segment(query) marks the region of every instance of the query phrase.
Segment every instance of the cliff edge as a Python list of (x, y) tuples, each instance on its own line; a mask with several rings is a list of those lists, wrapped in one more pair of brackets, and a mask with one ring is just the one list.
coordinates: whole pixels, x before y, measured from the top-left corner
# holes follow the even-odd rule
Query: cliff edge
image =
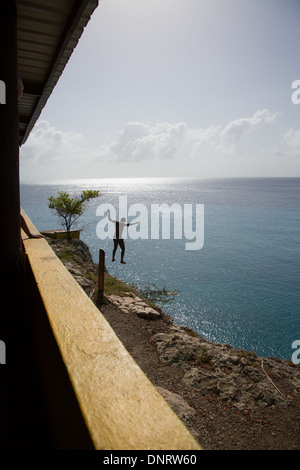
[[(172, 318), (161, 310), (141, 299), (133, 289), (123, 283), (120, 293), (106, 293), (106, 302), (101, 307), (101, 311), (129, 352), (144, 372), (205, 449), (263, 449), (274, 450), (278, 449), (295, 450), (300, 449), (300, 368), (287, 361), (276, 358), (264, 358), (243, 350), (234, 348), (228, 344), (217, 344), (203, 338), (186, 326), (174, 325)], [(93, 261), (87, 245), (79, 240), (67, 241), (47, 240), (66, 267), (93, 301), (95, 301), (97, 292), (97, 266)]]

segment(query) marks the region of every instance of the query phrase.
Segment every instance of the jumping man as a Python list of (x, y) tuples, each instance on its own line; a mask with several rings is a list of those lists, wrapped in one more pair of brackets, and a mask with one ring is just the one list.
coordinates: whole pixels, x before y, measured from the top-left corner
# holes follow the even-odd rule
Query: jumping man
[(110, 215), (110, 211), (108, 208), (108, 220), (111, 222), (115, 223), (115, 229), (116, 227), (114, 238), (114, 247), (112, 255), (112, 260), (114, 263), (115, 259), (115, 255), (119, 244), (121, 251), (121, 263), (123, 264), (127, 264), (124, 260), (125, 248), (125, 244), (123, 239), (122, 238), (122, 233), (125, 226), (135, 225), (139, 223), (140, 222), (130, 223), (126, 223), (126, 219), (124, 217), (119, 221), (112, 220)]

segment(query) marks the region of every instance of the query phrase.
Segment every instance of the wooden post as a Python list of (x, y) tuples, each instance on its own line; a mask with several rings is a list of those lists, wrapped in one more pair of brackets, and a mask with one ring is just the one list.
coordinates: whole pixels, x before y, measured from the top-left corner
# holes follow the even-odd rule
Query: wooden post
[(98, 306), (102, 305), (103, 301), (104, 287), (104, 283), (105, 263), (105, 254), (104, 250), (100, 249), (99, 252), (99, 259), (98, 278), (98, 289), (97, 302), (97, 306)]
[[(0, 233), (1, 273), (1, 284), (9, 278), (9, 284), (16, 286), (16, 272), (20, 267), (21, 244), (20, 219), (19, 161), (19, 145), (18, 88), (17, 51), (17, 15), (15, 1), (8, 0), (0, 4), (0, 78), (5, 84), (5, 104), (0, 104), (0, 191), (2, 228)], [(5, 296), (1, 300), (5, 302)]]
[(8, 329), (15, 326), (18, 321), (18, 316), (14, 317), (11, 302), (15, 301), (20, 293), (21, 273), (21, 244), (20, 211), (19, 168), (19, 150), (18, 89), (17, 50), (17, 15), (15, 2), (11, 0), (0, 3), (0, 78), (5, 84), (5, 104), (0, 104), (0, 191), (1, 213), (0, 249), (1, 305), (9, 305), (9, 309), (2, 309), (0, 315), (1, 336), (4, 335), (4, 323)]
[[(29, 342), (27, 331), (24, 331), (24, 322), (26, 326), (23, 308), (21, 284), (21, 240), (20, 217), (19, 164), (19, 139), (18, 96), (17, 43), (17, 13), (15, 0), (0, 1), (0, 79), (6, 86), (2, 90), (2, 95), (5, 88), (5, 96), (2, 96), (0, 107), (0, 191), (1, 213), (0, 250), (0, 275), (1, 279), (0, 292), (1, 300), (0, 323), (0, 340), (5, 343), (7, 356), (5, 365), (1, 365), (0, 378), (0, 445), (7, 445), (11, 438), (11, 444), (15, 438), (16, 427), (13, 423), (26, 423), (23, 410), (32, 406), (28, 403), (24, 404), (25, 399), (23, 393), (20, 393), (20, 384), (29, 383), (27, 371), (30, 356), (26, 356), (26, 346)], [(23, 357), (25, 361), (24, 374), (19, 373)], [(21, 433), (26, 433), (25, 426)]]

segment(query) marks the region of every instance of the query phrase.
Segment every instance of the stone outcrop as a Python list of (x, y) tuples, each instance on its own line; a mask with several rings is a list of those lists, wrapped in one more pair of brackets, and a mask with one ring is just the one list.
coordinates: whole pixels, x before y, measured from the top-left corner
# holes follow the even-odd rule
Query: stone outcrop
[[(200, 337), (185, 326), (181, 327), (172, 326), (167, 333), (157, 333), (153, 338), (161, 361), (167, 364), (181, 364), (185, 372), (182, 381), (190, 388), (206, 393), (212, 393), (225, 402), (229, 402), (239, 409), (248, 409), (259, 406), (284, 406), (288, 404), (290, 398), (300, 393), (300, 368), (292, 365), (286, 361), (274, 358), (263, 358), (242, 350), (238, 350), (227, 344), (217, 344)], [(280, 390), (280, 384), (283, 380), (289, 382), (289, 393), (285, 396)]]
[(47, 241), (55, 253), (77, 282), (91, 298), (95, 291), (95, 280), (97, 276), (97, 266), (93, 261), (89, 248), (82, 240), (57, 240), (48, 238)]
[(162, 396), (166, 400), (170, 407), (175, 413), (183, 422), (193, 435), (195, 434), (194, 430), (191, 424), (196, 412), (179, 394), (170, 391), (162, 387), (156, 387), (158, 391)]
[[(300, 393), (300, 368), (285, 361), (275, 358), (263, 358), (243, 350), (236, 349), (228, 344), (218, 344), (203, 338), (186, 326), (176, 326), (170, 321), (167, 331), (154, 334), (153, 339), (161, 362), (167, 365), (180, 365), (185, 372), (181, 382), (190, 390), (196, 390), (204, 395), (212, 394), (225, 403), (229, 403), (240, 410), (248, 410), (258, 407), (284, 407), (289, 403), (289, 399)], [(150, 307), (144, 301), (134, 294), (128, 293), (124, 296), (111, 295), (107, 298), (126, 315), (136, 315), (147, 320), (155, 320), (162, 318), (165, 314)], [(182, 400), (176, 404), (175, 397), (165, 392), (162, 394), (177, 414), (182, 415), (182, 419), (188, 426), (189, 418), (185, 415), (187, 408)], [(280, 390), (280, 385), (283, 380), (288, 386), (289, 394), (283, 394)], [(181, 405), (183, 410), (177, 412)]]
[[(111, 295), (107, 296), (108, 301), (117, 307), (121, 314), (140, 317), (149, 323), (158, 320), (164, 320), (164, 331), (153, 334), (152, 340), (156, 347), (160, 361), (168, 365), (179, 365), (183, 371), (182, 384), (191, 391), (195, 390), (204, 395), (214, 395), (221, 401), (232, 405), (240, 410), (248, 410), (256, 408), (285, 407), (300, 391), (300, 368), (287, 361), (275, 358), (263, 358), (242, 350), (238, 350), (227, 344), (218, 344), (201, 337), (189, 328), (185, 326), (174, 326), (171, 317), (159, 309), (150, 307), (144, 300), (130, 291), (122, 295)], [(79, 240), (67, 241), (49, 240), (50, 245), (66, 267), (91, 298), (95, 289), (97, 275), (97, 265), (93, 262), (89, 249), (85, 243)], [(183, 417), (183, 421), (188, 425), (191, 415), (187, 404), (170, 392), (162, 390), (162, 394), (176, 413)]]
[(147, 320), (155, 320), (161, 318), (162, 313), (149, 306), (146, 302), (134, 294), (128, 292), (123, 296), (111, 295), (107, 296), (108, 300), (118, 307), (123, 313), (128, 314), (135, 314), (139, 317), (143, 318)]

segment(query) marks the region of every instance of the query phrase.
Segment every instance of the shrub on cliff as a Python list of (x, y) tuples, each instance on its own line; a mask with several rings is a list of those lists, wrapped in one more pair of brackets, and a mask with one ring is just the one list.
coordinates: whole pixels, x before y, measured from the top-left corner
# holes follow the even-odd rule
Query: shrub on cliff
[(47, 199), (50, 201), (49, 208), (55, 211), (57, 216), (59, 216), (62, 220), (62, 225), (67, 232), (67, 238), (70, 239), (70, 231), (72, 226), (75, 222), (84, 212), (87, 202), (91, 199), (95, 198), (99, 196), (99, 191), (95, 190), (85, 190), (87, 191), (82, 191), (81, 195), (71, 198), (69, 194), (63, 191), (59, 192), (56, 198), (52, 196)]

